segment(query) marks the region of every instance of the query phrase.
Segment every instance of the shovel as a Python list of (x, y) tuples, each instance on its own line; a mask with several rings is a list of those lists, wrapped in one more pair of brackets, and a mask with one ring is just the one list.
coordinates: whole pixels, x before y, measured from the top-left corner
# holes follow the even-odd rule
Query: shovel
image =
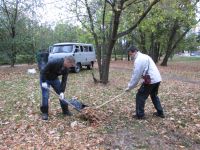
[[(108, 103), (109, 103), (119, 97), (126, 93), (124, 90), (123, 92), (109, 100), (100, 105), (95, 107), (95, 109), (98, 109), (102, 107)], [(59, 99), (64, 103), (62, 104), (67, 104), (73, 108), (74, 109), (78, 111), (79, 112), (81, 112), (81, 110), (73, 105), (66, 99), (61, 99), (63, 100)], [(56, 96), (58, 96), (57, 93), (56, 93), (51, 89), (49, 89), (51, 92), (52, 93)]]
[[(80, 112), (81, 112), (81, 110), (73, 105), (66, 99), (60, 99), (63, 104), (67, 104), (77, 111)], [(58, 96), (58, 94), (53, 91), (53, 90), (49, 88), (49, 91), (55, 95), (56, 96)]]

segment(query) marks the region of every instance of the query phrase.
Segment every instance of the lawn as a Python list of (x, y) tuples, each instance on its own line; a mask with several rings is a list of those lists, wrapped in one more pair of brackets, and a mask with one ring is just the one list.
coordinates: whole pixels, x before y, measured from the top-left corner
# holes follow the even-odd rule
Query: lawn
[[(145, 108), (146, 120), (136, 120), (131, 117), (135, 112), (135, 95), (137, 88), (129, 92), (100, 108), (100, 111), (106, 114), (108, 117), (97, 124), (92, 124), (79, 118), (79, 113), (70, 108), (74, 115), (71, 117), (65, 117), (62, 115), (57, 96), (51, 95), (50, 102), (50, 116), (48, 121), (41, 120), (41, 115), (39, 110), (41, 95), (38, 78), (39, 74), (30, 75), (26, 73), (28, 68), (37, 68), (36, 65), (20, 65), (12, 68), (0, 65), (0, 149), (82, 149), (100, 150), (109, 149), (121, 149), (125, 150), (140, 149), (200, 149), (200, 69), (200, 60), (186, 61), (178, 60), (176, 61), (169, 61), (169, 67), (159, 67), (163, 80), (160, 88), (159, 95), (166, 115), (165, 119), (158, 118), (153, 116), (154, 109), (150, 99), (147, 100)], [(98, 77), (97, 66), (92, 70), (82, 70), (79, 74), (69, 73), (67, 88), (65, 92), (66, 97), (70, 98), (73, 96), (77, 96), (79, 100), (92, 107), (98, 106), (105, 102), (122, 93), (126, 86), (130, 78), (132, 70), (132, 63), (125, 61), (112, 61), (111, 65), (108, 85), (94, 84), (91, 73), (94, 72), (95, 76)]]

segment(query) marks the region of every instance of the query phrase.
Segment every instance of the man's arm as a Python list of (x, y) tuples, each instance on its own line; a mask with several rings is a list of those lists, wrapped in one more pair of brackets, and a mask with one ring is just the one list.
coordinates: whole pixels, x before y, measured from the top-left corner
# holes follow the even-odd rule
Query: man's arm
[(143, 73), (144, 67), (143, 62), (139, 61), (135, 61), (134, 68), (133, 70), (131, 79), (129, 83), (128, 82), (128, 87), (130, 91), (132, 89), (135, 88), (139, 81)]
[(46, 82), (47, 78), (46, 80), (46, 73), (47, 75), (50, 71), (51, 67), (53, 67), (53, 64), (51, 63), (47, 63), (47, 65), (45, 66), (43, 70), (41, 70), (41, 76), (42, 74), (41, 78), (42, 76), (42, 82)]
[(61, 90), (62, 91), (59, 91), (64, 93), (66, 86), (68, 75), (68, 70), (66, 71), (62, 74), (61, 89), (60, 87)]

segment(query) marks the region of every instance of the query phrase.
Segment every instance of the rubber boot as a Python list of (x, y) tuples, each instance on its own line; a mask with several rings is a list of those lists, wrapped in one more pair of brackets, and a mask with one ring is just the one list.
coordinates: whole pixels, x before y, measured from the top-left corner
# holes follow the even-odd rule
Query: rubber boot
[(42, 120), (48, 120), (48, 107), (42, 106), (41, 105), (40, 109), (42, 113)]
[(72, 116), (72, 113), (69, 111), (67, 102), (64, 100), (60, 100), (60, 104), (62, 109), (63, 115), (68, 116)]

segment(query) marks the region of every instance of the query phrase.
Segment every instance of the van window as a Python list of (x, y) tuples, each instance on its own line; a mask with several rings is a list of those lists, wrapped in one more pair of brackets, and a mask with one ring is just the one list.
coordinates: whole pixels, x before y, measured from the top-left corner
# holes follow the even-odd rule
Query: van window
[(57, 46), (53, 46), (52, 51), (52, 53), (64, 53), (62, 52), (67, 53), (71, 53), (73, 49), (72, 45), (55, 45)]
[(88, 46), (83, 46), (83, 48), (84, 52), (88, 52), (89, 50), (88, 51)]
[(83, 46), (80, 46), (80, 49), (82, 53), (83, 51)]
[(75, 52), (80, 52), (80, 50), (79, 46), (76, 45), (75, 48)]
[(93, 50), (91, 46), (89, 46), (89, 52), (92, 52)]

